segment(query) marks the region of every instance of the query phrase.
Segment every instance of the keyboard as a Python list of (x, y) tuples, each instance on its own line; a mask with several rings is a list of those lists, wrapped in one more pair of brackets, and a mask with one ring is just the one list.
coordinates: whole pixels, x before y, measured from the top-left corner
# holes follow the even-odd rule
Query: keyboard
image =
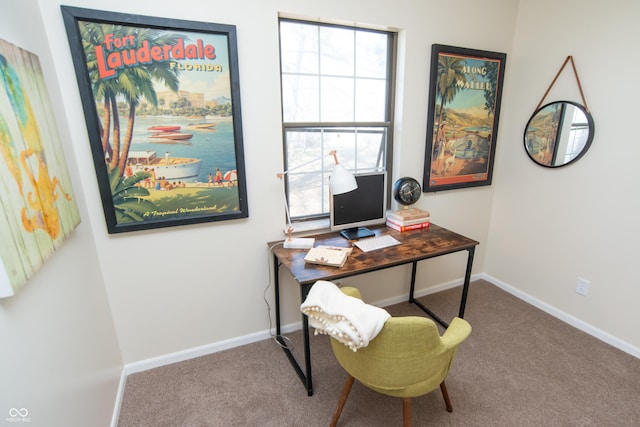
[(361, 239), (354, 242), (353, 244), (359, 248), (364, 252), (367, 252), (384, 248), (400, 244), (398, 240), (389, 235), (381, 235), (373, 237)]

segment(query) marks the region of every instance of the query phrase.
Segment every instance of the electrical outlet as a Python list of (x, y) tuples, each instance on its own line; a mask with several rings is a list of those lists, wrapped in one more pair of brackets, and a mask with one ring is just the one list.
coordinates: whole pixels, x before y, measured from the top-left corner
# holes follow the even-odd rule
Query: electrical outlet
[(583, 278), (579, 277), (578, 280), (576, 288), (576, 293), (585, 296), (587, 295), (590, 283), (589, 281)]

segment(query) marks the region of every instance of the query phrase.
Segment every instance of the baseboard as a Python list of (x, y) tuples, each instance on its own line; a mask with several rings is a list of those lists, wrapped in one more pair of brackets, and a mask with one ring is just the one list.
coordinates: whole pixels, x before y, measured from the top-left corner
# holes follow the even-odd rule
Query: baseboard
[(577, 318), (566, 313), (528, 294), (517, 289), (510, 285), (482, 272), (481, 278), (489, 282), (516, 297), (566, 323), (622, 351), (640, 359), (640, 348), (634, 346)]
[[(273, 336), (276, 331), (264, 331), (260, 332), (201, 346), (128, 364), (124, 365), (119, 394), (119, 396), (124, 388), (124, 383), (128, 375), (207, 355), (240, 346), (267, 339)], [(459, 279), (448, 282), (423, 290), (416, 291), (414, 296), (421, 297), (430, 294), (439, 292), (459, 286), (463, 284), (463, 280)], [(408, 294), (371, 303), (382, 307), (402, 302), (408, 300)], [(289, 333), (302, 329), (302, 322), (301, 321), (283, 325), (281, 329), (282, 333)], [(472, 276), (472, 281), (482, 278), (481, 275)]]
[(267, 339), (271, 336), (268, 331), (263, 331), (230, 339), (192, 348), (177, 352), (128, 364), (124, 366), (125, 375), (128, 375), (183, 361), (211, 354), (236, 347)]
[[(415, 291), (413, 296), (417, 298), (440, 292), (464, 285), (464, 278), (460, 278), (447, 282), (443, 283), (424, 289)], [(383, 300), (373, 302), (370, 304), (380, 307), (384, 307), (408, 301), (409, 295), (408, 293), (399, 296)], [(481, 274), (471, 275), (470, 281), (472, 282), (483, 278)]]
[[(127, 375), (215, 353), (221, 351), (267, 339), (273, 336), (275, 332), (267, 330), (201, 346), (125, 365), (118, 395), (122, 393)], [(584, 332), (597, 338), (635, 357), (640, 358), (640, 349), (564, 312), (529, 295), (502, 281), (484, 273), (472, 275), (471, 281), (482, 279), (487, 281), (520, 299)], [(454, 288), (463, 285), (463, 279), (461, 278), (414, 292), (416, 297), (420, 297)], [(374, 305), (383, 307), (407, 301), (408, 294), (370, 303)], [(302, 329), (302, 321), (282, 325), (281, 331), (284, 334)]]
[[(121, 403), (127, 376), (131, 374), (211, 354), (236, 347), (264, 340), (272, 337), (275, 332), (274, 330), (255, 333), (181, 351), (125, 365), (122, 374), (116, 400), (116, 406), (112, 419), (112, 427), (117, 427)], [(640, 349), (551, 306), (517, 289), (510, 285), (484, 273), (480, 273), (471, 276), (471, 281), (483, 279), (510, 294), (576, 328), (598, 339), (635, 357), (640, 359)], [(462, 285), (465, 281), (461, 278), (414, 292), (416, 297), (420, 297), (454, 288)], [(383, 307), (403, 302), (408, 300), (408, 294), (387, 299), (373, 302), (371, 303), (376, 306)], [(302, 322), (300, 321), (281, 326), (281, 330), (284, 334), (302, 329)]]
[[(234, 338), (165, 355), (136, 362), (124, 365), (122, 372), (111, 423), (111, 427), (117, 427), (127, 376), (136, 373), (168, 365), (219, 352), (225, 350), (260, 341), (270, 338), (275, 334), (275, 330), (270, 331), (265, 331)], [(282, 333), (288, 333), (302, 328), (301, 322), (286, 325), (281, 328)]]
[(114, 410), (112, 416), (111, 427), (117, 427), (119, 419), (121, 406), (126, 382), (126, 376), (124, 368), (121, 374), (118, 390), (116, 397)]

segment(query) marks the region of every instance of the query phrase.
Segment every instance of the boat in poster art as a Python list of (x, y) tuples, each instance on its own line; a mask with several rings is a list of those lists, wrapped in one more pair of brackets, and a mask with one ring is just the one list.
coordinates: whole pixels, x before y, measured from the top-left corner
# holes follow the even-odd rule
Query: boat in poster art
[(202, 164), (202, 160), (197, 158), (175, 157), (167, 155), (164, 157), (158, 157), (155, 151), (149, 150), (144, 151), (130, 151), (128, 157), (133, 173), (153, 170), (156, 177), (163, 177), (169, 181), (179, 180), (185, 182), (192, 182), (196, 181)]
[(217, 124), (215, 123), (196, 123), (194, 124), (190, 124), (188, 127), (190, 128), (204, 130), (210, 130), (216, 127)]
[(180, 130), (182, 126), (176, 125), (158, 125), (156, 126), (152, 126), (146, 129), (150, 131), (171, 132), (175, 132)]
[(178, 132), (158, 132), (160, 133), (155, 133), (149, 136), (150, 138), (155, 139), (181, 140), (188, 140), (192, 138), (193, 134), (182, 133)]

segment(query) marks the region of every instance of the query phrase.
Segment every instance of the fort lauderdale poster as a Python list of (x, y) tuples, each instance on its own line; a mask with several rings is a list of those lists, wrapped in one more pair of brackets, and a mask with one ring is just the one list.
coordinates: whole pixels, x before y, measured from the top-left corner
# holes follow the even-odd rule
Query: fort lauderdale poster
[(245, 187), (235, 31), (233, 26), (127, 15), (64, 7), (63, 12), (74, 60), (108, 228), (111, 233), (244, 217), (248, 216)]

